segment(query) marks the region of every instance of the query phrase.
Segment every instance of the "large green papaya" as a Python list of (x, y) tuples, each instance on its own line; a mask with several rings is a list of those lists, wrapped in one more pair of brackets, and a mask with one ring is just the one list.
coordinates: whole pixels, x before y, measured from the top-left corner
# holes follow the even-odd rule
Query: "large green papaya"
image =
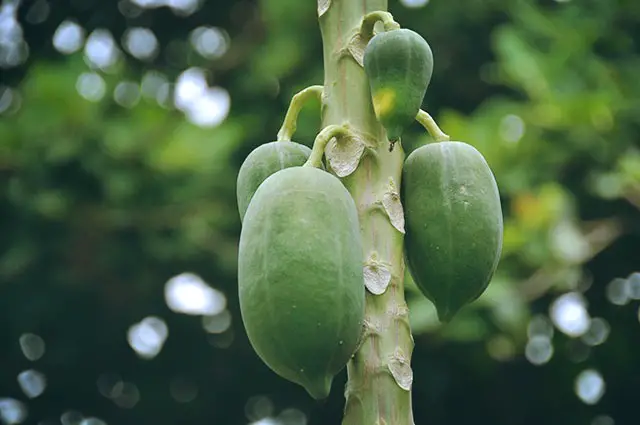
[(398, 140), (407, 126), (413, 123), (422, 103), (432, 76), (433, 68), (433, 55), (430, 47), (426, 40), (414, 31), (407, 29), (397, 29), (376, 34), (369, 42), (365, 49), (363, 63), (369, 82), (374, 110), (377, 118), (382, 125), (386, 129), (389, 140), (394, 141)]
[(304, 387), (313, 398), (320, 399), (328, 396), (333, 378), (346, 364), (357, 347), (363, 326), (365, 291), (363, 268), (363, 250), (356, 207), (352, 198), (339, 179), (331, 174), (316, 168), (304, 166), (284, 169), (273, 174), (260, 185), (247, 209), (240, 236), (238, 262), (239, 299), (242, 319), (250, 342), (261, 359), (277, 374)]
[(482, 154), (469, 144), (454, 141), (427, 144), (413, 151), (407, 158), (403, 166), (401, 197), (405, 211), (405, 251), (408, 267), (415, 282), (425, 296), (433, 302), (441, 321), (448, 322), (463, 307), (478, 298), (486, 289), (496, 269), (502, 249), (503, 231), (503, 219), (498, 188), (493, 174)]
[(262, 182), (269, 176), (282, 169), (290, 167), (303, 165), (309, 157), (311, 153), (311, 149), (304, 145), (295, 142), (287, 141), (276, 141), (261, 145), (255, 149), (247, 156), (240, 169), (237, 179), (237, 203), (241, 221), (243, 220), (247, 208), (255, 192)]

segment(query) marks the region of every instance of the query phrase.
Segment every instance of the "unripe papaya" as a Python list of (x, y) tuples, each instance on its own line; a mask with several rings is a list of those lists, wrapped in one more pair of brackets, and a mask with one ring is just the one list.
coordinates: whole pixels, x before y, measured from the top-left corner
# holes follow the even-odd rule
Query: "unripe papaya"
[(267, 177), (282, 169), (290, 167), (303, 165), (309, 157), (311, 153), (311, 149), (304, 145), (290, 141), (276, 141), (261, 145), (255, 149), (247, 156), (240, 169), (237, 179), (237, 203), (241, 221), (242, 221), (252, 197), (259, 186)]
[(413, 122), (421, 106), (431, 79), (433, 70), (433, 55), (430, 47), (426, 40), (414, 31), (407, 29), (397, 29), (376, 34), (369, 42), (365, 49), (363, 61), (364, 69), (368, 78), (371, 92), (374, 111), (378, 120), (386, 130), (389, 140), (396, 141), (400, 138), (405, 128)]
[(338, 178), (317, 168), (304, 166), (284, 169), (273, 174), (264, 181), (255, 193), (246, 212), (240, 236), (238, 262), (239, 301), (242, 319), (251, 345), (266, 365), (283, 378), (303, 386), (314, 399), (322, 399), (328, 396), (333, 378), (347, 363), (357, 347), (363, 326), (365, 291), (363, 271), (363, 249), (356, 206), (349, 193)]
[(491, 169), (480, 152), (468, 144), (454, 141), (427, 144), (413, 151), (404, 162), (401, 196), (405, 211), (405, 254), (408, 267), (416, 284), (424, 295), (434, 303), (440, 320), (447, 323), (463, 307), (478, 298), (486, 289), (496, 269), (501, 254), (503, 235), (503, 219), (498, 187)]

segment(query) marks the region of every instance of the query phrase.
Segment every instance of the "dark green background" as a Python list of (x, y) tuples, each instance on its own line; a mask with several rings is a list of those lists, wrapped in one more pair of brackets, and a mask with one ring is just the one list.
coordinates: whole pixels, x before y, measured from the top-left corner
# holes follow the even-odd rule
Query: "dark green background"
[[(0, 97), (10, 86), (15, 100), (0, 116), (0, 396), (21, 400), (30, 412), (24, 424), (56, 424), (69, 409), (111, 424), (246, 424), (256, 420), (255, 396), (264, 397), (256, 410), (272, 417), (291, 407), (304, 412), (310, 425), (340, 423), (345, 373), (336, 380), (330, 399), (314, 403), (302, 389), (277, 377), (264, 366), (247, 343), (238, 312), (235, 266), (240, 225), (235, 202), (235, 177), (243, 158), (259, 144), (274, 140), (292, 94), (308, 85), (322, 83), (322, 48), (314, 0), (206, 1), (190, 16), (177, 16), (168, 7), (144, 10), (132, 18), (122, 15), (123, 1), (23, 1), (17, 13), (30, 54), (20, 66), (0, 69)], [(640, 329), (637, 299), (612, 305), (610, 282), (640, 270), (640, 3), (634, 0), (600, 1), (433, 0), (413, 10), (393, 0), (389, 6), (397, 21), (426, 37), (434, 53), (434, 75), (423, 106), (454, 139), (471, 143), (484, 154), (496, 175), (503, 199), (505, 238), (503, 258), (489, 291), (444, 329), (435, 322), (432, 306), (407, 283), (415, 339), (413, 399), (416, 425), (597, 425), (639, 423)], [(113, 89), (120, 80), (139, 81), (151, 68), (163, 72), (171, 82), (191, 65), (207, 69), (209, 84), (226, 88), (232, 100), (228, 118), (216, 128), (197, 128), (181, 112), (144, 98), (130, 109), (113, 102)], [(75, 91), (77, 76), (90, 70), (81, 51), (68, 56), (55, 51), (51, 38), (61, 22), (72, 17), (90, 34), (96, 28), (108, 29), (119, 44), (125, 29), (140, 26), (153, 29), (161, 49), (154, 61), (140, 61), (124, 52), (115, 69), (101, 73), (108, 87), (101, 102), (86, 101)], [(552, 337), (553, 355), (548, 363), (534, 366), (525, 355), (530, 319), (547, 317), (554, 299), (572, 290), (583, 294), (590, 316), (604, 318), (611, 329), (605, 342), (593, 347), (556, 329)], [(227, 296), (233, 326), (221, 335), (206, 335), (200, 317), (174, 313), (166, 306), (163, 290), (167, 279), (184, 272), (194, 272)], [(127, 343), (127, 329), (149, 315), (165, 319), (170, 334), (161, 352), (151, 360), (140, 359)], [(189, 44), (189, 32), (204, 24), (226, 30), (230, 43), (226, 55), (206, 61)], [(120, 407), (98, 391), (97, 379), (106, 372), (137, 385), (141, 399), (131, 408)], [(597, 369), (606, 383), (604, 396), (594, 405), (585, 404), (575, 393), (576, 378), (585, 369)], [(39, 397), (28, 399), (17, 384), (18, 373), (32, 368), (46, 375), (47, 388)], [(301, 113), (296, 140), (309, 145), (319, 128), (319, 106), (313, 103)], [(46, 342), (46, 353), (34, 363), (24, 358), (18, 340), (24, 333), (36, 333)], [(429, 140), (417, 124), (402, 140), (407, 151)], [(179, 402), (169, 389), (181, 385), (198, 391), (190, 402)], [(33, 6), (46, 3), (50, 8), (44, 19), (34, 19)]]

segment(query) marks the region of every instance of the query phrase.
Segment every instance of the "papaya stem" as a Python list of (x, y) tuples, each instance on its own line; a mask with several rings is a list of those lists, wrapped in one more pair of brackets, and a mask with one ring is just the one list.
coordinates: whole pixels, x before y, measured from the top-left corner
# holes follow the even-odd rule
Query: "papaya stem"
[[(387, 0), (331, 0), (329, 7), (319, 18), (324, 54), (324, 85), (322, 126), (345, 125), (357, 136), (368, 135), (374, 140), (366, 145), (372, 154), (362, 156), (354, 172), (341, 179), (356, 203), (363, 244), (363, 259), (369, 259), (375, 254), (378, 262), (385, 265), (384, 270), (369, 279), (390, 280), (384, 291), (374, 286), (374, 292), (366, 289), (364, 328), (361, 343), (347, 366), (348, 379), (344, 394), (346, 398), (342, 425), (414, 425), (411, 400), (411, 386), (413, 375), (410, 365), (413, 344), (404, 294), (404, 279), (405, 267), (403, 255), (404, 235), (393, 226), (389, 212), (383, 203), (391, 181), (400, 189), (403, 163), (405, 156), (401, 144), (396, 144), (395, 149), (389, 153), (386, 132), (375, 116), (368, 79), (360, 62), (340, 53), (353, 41), (354, 34), (358, 34), (361, 42), (372, 35), (376, 22), (383, 21), (386, 30), (400, 27), (387, 12)], [(337, 163), (349, 162), (352, 152), (339, 150), (334, 153)], [(391, 213), (396, 217), (401, 211), (401, 205), (394, 204)]]
[(345, 126), (332, 124), (321, 130), (317, 135), (314, 141), (311, 154), (303, 166), (310, 166), (320, 168), (321, 164), (321, 161), (327, 145), (331, 139), (335, 137), (346, 136), (350, 134), (350, 132)]
[(450, 140), (450, 137), (440, 129), (436, 122), (427, 112), (423, 110), (419, 110), (418, 114), (416, 115), (416, 119), (429, 133), (437, 142), (448, 141)]
[(384, 26), (385, 31), (395, 30), (400, 28), (400, 26), (394, 19), (391, 13), (384, 11), (379, 10), (366, 14), (363, 19), (360, 29), (361, 37), (365, 40), (370, 40), (373, 36), (374, 27), (377, 22), (382, 22)]
[(310, 99), (314, 98), (321, 99), (323, 92), (323, 85), (312, 85), (300, 91), (293, 96), (291, 100), (282, 125), (277, 135), (277, 141), (290, 141), (297, 128), (297, 119), (300, 111)]

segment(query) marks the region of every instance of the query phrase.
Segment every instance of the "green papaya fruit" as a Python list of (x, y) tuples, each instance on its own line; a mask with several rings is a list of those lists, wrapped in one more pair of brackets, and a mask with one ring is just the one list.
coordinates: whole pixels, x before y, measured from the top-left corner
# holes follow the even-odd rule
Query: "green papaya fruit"
[(405, 128), (413, 122), (421, 106), (431, 79), (433, 70), (433, 55), (430, 47), (426, 40), (414, 31), (407, 29), (397, 29), (376, 34), (369, 42), (365, 49), (363, 61), (364, 69), (369, 81), (374, 110), (377, 118), (382, 125), (386, 129), (389, 140), (396, 141), (400, 138)]
[(478, 298), (486, 289), (497, 267), (502, 248), (503, 232), (503, 218), (498, 187), (492, 171), (481, 153), (469, 144), (451, 141), (429, 144), (419, 147), (408, 156), (403, 166), (401, 196), (405, 213), (405, 254), (408, 266), (414, 281), (424, 295), (434, 303), (440, 320), (447, 323), (463, 307)]
[(246, 212), (240, 236), (238, 259), (239, 299), (242, 319), (251, 345), (266, 365), (283, 378), (303, 386), (314, 399), (322, 399), (328, 396), (333, 378), (347, 363), (357, 347), (363, 326), (365, 293), (363, 270), (363, 249), (356, 206), (349, 193), (338, 178), (317, 168), (303, 166), (287, 168), (273, 174), (262, 183), (255, 193)]
[(268, 176), (282, 169), (290, 167), (303, 165), (309, 157), (311, 153), (311, 149), (304, 145), (295, 142), (287, 141), (276, 141), (261, 145), (255, 149), (248, 155), (240, 168), (237, 180), (237, 185), (236, 190), (238, 207), (241, 221), (242, 221), (252, 197), (259, 186)]

